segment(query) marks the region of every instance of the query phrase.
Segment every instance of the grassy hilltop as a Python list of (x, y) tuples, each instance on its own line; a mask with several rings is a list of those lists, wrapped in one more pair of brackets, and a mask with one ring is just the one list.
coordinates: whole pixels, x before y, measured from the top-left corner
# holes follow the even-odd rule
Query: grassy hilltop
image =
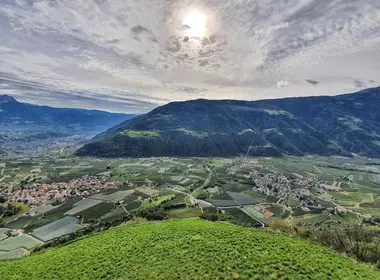
[(148, 279), (356, 279), (380, 279), (380, 273), (365, 266), (354, 262), (328, 250), (294, 238), (236, 226), (225, 223), (215, 223), (198, 220), (180, 220), (155, 223), (132, 224), (118, 227), (97, 235), (76, 242), (70, 245), (18, 260), (1, 262), (0, 271), (1, 279)]

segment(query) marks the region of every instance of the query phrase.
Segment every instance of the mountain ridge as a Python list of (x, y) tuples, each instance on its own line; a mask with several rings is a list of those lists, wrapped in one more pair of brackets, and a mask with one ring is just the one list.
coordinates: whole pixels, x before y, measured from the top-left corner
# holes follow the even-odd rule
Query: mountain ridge
[(85, 155), (107, 157), (191, 156), (236, 156), (240, 155), (265, 156), (279, 156), (286, 154), (299, 156), (312, 154), (325, 156), (334, 155), (349, 156), (358, 155), (370, 157), (380, 157), (380, 108), (380, 88), (372, 88), (357, 93), (329, 96), (301, 97), (252, 101), (230, 100), (213, 100), (201, 99), (179, 102), (174, 102), (158, 107), (147, 113), (113, 127), (95, 136), (92, 141), (77, 151), (77, 155)]
[(69, 108), (57, 108), (46, 106), (42, 106), (19, 102), (13, 97), (9, 95), (0, 95), (0, 136), (2, 148), (8, 151), (14, 150), (15, 151), (39, 149), (43, 149), (46, 143), (46, 148), (52, 147), (49, 145), (56, 141), (75, 143), (85, 140), (106, 129), (135, 116), (134, 114), (111, 113), (97, 110), (93, 110)]

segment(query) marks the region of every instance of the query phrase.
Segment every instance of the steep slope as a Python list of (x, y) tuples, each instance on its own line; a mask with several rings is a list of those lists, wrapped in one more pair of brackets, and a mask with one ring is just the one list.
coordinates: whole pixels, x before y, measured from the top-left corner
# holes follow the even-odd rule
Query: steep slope
[(1, 262), (0, 273), (3, 280), (14, 279), (341, 279), (370, 280), (379, 279), (380, 273), (372, 270), (368, 267), (354, 262), (328, 250), (294, 238), (236, 226), (224, 223), (215, 223), (196, 220), (181, 220), (120, 226), (105, 232), (76, 242), (72, 244), (18, 260)]
[(325, 96), (321, 97), (292, 98), (258, 101), (254, 103), (267, 108), (275, 108), (287, 111), (296, 116), (337, 143), (346, 150), (350, 152), (365, 156), (374, 157), (380, 157), (380, 88), (374, 88), (361, 91), (357, 93), (329, 97)]
[(21, 149), (25, 147), (32, 149), (34, 148), (33, 143), (37, 147), (43, 146), (41, 141), (48, 141), (52, 142), (63, 138), (78, 137), (82, 140), (87, 136), (91, 136), (130, 118), (135, 115), (117, 114), (101, 111), (78, 109), (55, 108), (44, 106), (39, 106), (18, 102), (13, 97), (6, 95), (0, 95), (0, 137), (2, 146), (8, 149)]
[(330, 139), (308, 125), (299, 118), (288, 112), (273, 108), (267, 109), (248, 101), (227, 101), (195, 100), (184, 102), (174, 102), (155, 109), (147, 114), (139, 116), (130, 121), (125, 122), (95, 137), (93, 142), (86, 145), (77, 152), (78, 155), (104, 156), (106, 157), (125, 156), (235, 156), (241, 154), (255, 155), (262, 156), (280, 156), (283, 152), (296, 155), (311, 154), (329, 155), (333, 154), (350, 155), (337, 145), (333, 145)]

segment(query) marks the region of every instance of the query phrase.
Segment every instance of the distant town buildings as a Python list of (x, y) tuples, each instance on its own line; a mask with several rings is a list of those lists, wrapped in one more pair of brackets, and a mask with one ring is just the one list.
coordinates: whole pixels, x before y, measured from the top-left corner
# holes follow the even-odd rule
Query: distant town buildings
[(113, 189), (119, 188), (124, 182), (106, 182), (104, 177), (88, 176), (86, 175), (81, 178), (65, 182), (46, 184), (35, 183), (30, 187), (22, 189), (19, 189), (10, 193), (8, 192), (8, 188), (6, 187), (1, 190), (0, 195), (5, 197), (10, 202), (22, 202), (27, 204), (30, 206), (35, 206), (40, 205), (44, 202), (50, 200), (64, 201), (71, 197), (79, 195), (86, 196), (91, 193), (98, 192), (102, 190)]

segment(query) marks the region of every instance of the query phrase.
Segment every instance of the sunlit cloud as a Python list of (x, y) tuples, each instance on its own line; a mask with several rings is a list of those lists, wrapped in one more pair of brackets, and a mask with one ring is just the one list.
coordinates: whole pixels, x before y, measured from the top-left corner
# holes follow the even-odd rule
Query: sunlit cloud
[(291, 96), (330, 95), (355, 91), (362, 88), (379, 86), (380, 64), (375, 62), (380, 55), (380, 2), (376, 0), (359, 1), (335, 0), (328, 1), (310, 0), (277, 1), (239, 0), (216, 1), (212, 0), (132, 0), (128, 1), (116, 0), (97, 1), (93, 0), (2, 0), (0, 6), (0, 91), (15, 94), (21, 100), (62, 107), (71, 106), (126, 112), (145, 112), (156, 106), (172, 101), (200, 98), (221, 99), (243, 99), (250, 100)]

